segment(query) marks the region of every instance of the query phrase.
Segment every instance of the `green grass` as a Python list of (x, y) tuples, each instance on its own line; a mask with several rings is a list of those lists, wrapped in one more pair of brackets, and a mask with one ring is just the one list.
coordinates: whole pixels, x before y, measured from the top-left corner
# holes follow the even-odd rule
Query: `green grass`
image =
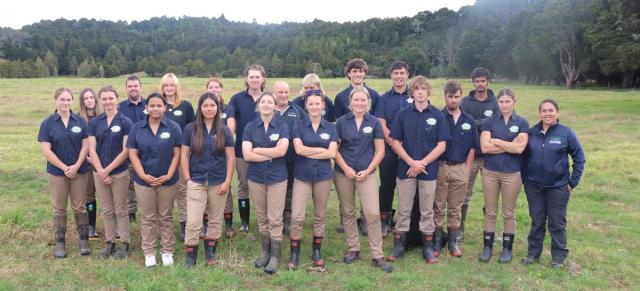
[[(217, 267), (204, 267), (202, 252), (196, 269), (184, 270), (184, 248), (178, 242), (175, 267), (144, 269), (140, 246), (139, 221), (132, 226), (132, 255), (124, 261), (102, 260), (96, 255), (103, 242), (91, 242), (94, 253), (91, 257), (78, 256), (76, 231), (68, 231), (70, 258), (59, 260), (52, 259), (51, 205), (46, 187), (45, 162), (40, 153), (36, 137), (39, 124), (53, 109), (52, 93), (57, 87), (66, 86), (77, 92), (87, 86), (97, 89), (104, 85), (113, 84), (124, 97), (124, 78), (104, 79), (48, 78), (44, 79), (0, 79), (0, 258), (0, 289), (141, 289), (150, 290), (195, 289), (343, 289), (356, 290), (385, 288), (413, 290), (443, 289), (637, 289), (640, 282), (640, 231), (636, 225), (640, 220), (639, 170), (640, 158), (640, 92), (625, 90), (581, 89), (569, 91), (560, 87), (530, 86), (508, 83), (494, 83), (491, 87), (496, 91), (504, 87), (511, 87), (516, 91), (518, 100), (516, 110), (533, 124), (537, 122), (537, 107), (540, 100), (551, 96), (560, 102), (561, 122), (575, 129), (585, 149), (588, 161), (582, 182), (572, 195), (569, 207), (569, 260), (582, 266), (579, 274), (550, 269), (549, 239), (547, 239), (541, 264), (528, 267), (519, 264), (519, 259), (526, 255), (526, 238), (529, 222), (526, 199), (522, 192), (518, 203), (515, 260), (510, 264), (480, 264), (476, 258), (481, 248), (482, 198), (478, 182), (470, 211), (463, 259), (453, 259), (445, 255), (437, 266), (423, 264), (419, 250), (411, 250), (406, 257), (394, 264), (394, 273), (386, 274), (372, 268), (366, 238), (361, 238), (362, 260), (352, 266), (341, 263), (342, 254), (347, 250), (344, 236), (333, 231), (337, 223), (337, 198), (333, 194), (330, 199), (329, 220), (323, 251), (328, 267), (328, 273), (306, 273), (306, 269), (310, 264), (310, 219), (305, 223), (300, 270), (293, 272), (285, 271), (283, 262), (278, 275), (270, 276), (253, 267), (253, 261), (259, 252), (259, 241), (245, 241), (243, 236), (221, 240)], [(181, 80), (186, 98), (194, 103), (204, 88), (206, 79), (185, 78)], [(325, 89), (332, 97), (347, 85), (346, 79), (323, 80)], [(445, 79), (433, 80), (432, 105), (443, 106), (442, 89)], [(243, 81), (239, 79), (225, 79), (225, 98), (242, 89)], [(157, 90), (159, 78), (142, 78), (145, 95)], [(389, 80), (371, 80), (368, 84), (380, 92), (389, 90)], [(292, 98), (300, 90), (300, 79), (287, 79), (292, 88)], [(385, 254), (389, 253), (393, 239), (387, 238), (384, 245)], [(462, 80), (466, 92), (471, 88), (468, 80)], [(288, 257), (288, 247), (284, 247), (282, 261)], [(251, 218), (252, 228), (256, 236), (255, 219)], [(102, 219), (98, 218), (98, 228), (102, 231)]]

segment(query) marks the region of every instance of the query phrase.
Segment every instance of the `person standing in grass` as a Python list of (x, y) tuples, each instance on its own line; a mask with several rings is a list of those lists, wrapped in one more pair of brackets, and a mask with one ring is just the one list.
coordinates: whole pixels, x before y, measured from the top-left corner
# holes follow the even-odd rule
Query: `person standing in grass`
[(247, 174), (249, 189), (256, 207), (256, 214), (262, 242), (262, 254), (255, 262), (256, 267), (264, 267), (264, 271), (269, 274), (277, 272), (280, 255), (283, 232), (283, 213), (284, 209), (288, 174), (284, 157), (287, 151), (289, 143), (289, 131), (286, 121), (276, 115), (276, 98), (274, 94), (269, 92), (264, 92), (257, 100), (257, 109), (259, 116), (247, 124), (243, 133), (242, 142), (243, 157), (249, 164)]
[(322, 114), (322, 118), (330, 122), (335, 122), (336, 118), (334, 114), (334, 106), (333, 102), (326, 94), (322, 87), (320, 78), (316, 73), (312, 73), (305, 75), (302, 81), (302, 88), (299, 96), (290, 102), (306, 110), (305, 106), (306, 100), (310, 93), (306, 93), (312, 90), (319, 90), (322, 92), (324, 107)]
[(291, 135), (297, 156), (294, 176), (292, 204), (292, 215), (290, 248), (291, 252), (288, 265), (289, 269), (297, 269), (299, 261), (300, 246), (305, 215), (308, 200), (312, 199), (314, 208), (313, 215), (313, 228), (312, 257), (313, 265), (317, 267), (324, 267), (325, 263), (321, 254), (321, 248), (326, 226), (326, 216), (327, 204), (334, 172), (331, 168), (331, 159), (335, 158), (337, 147), (337, 134), (334, 124), (323, 119), (324, 105), (324, 93), (320, 90), (310, 90), (305, 98), (308, 117), (295, 123), (291, 131)]
[(134, 124), (131, 129), (127, 141), (127, 147), (129, 151), (129, 157), (135, 171), (134, 179), (135, 183), (135, 191), (142, 210), (141, 226), (142, 248), (145, 258), (145, 267), (156, 266), (155, 248), (159, 229), (161, 244), (161, 256), (163, 265), (174, 265), (173, 254), (175, 250), (175, 227), (173, 219), (173, 206), (176, 194), (178, 178), (177, 171), (180, 154), (180, 140), (182, 132), (180, 125), (164, 116), (167, 106), (164, 96), (158, 93), (154, 93), (148, 96), (146, 108), (148, 115), (147, 119)]
[[(586, 158), (581, 145), (574, 131), (568, 127), (559, 123), (559, 107), (557, 102), (552, 99), (544, 99), (539, 106), (540, 122), (529, 130), (529, 138), (525, 155), (522, 175), (529, 208), (529, 214), (531, 218), (531, 226), (528, 238), (528, 256), (522, 259), (522, 264), (528, 265), (538, 262), (542, 252), (546, 226), (551, 237), (552, 268), (561, 268), (568, 254), (566, 229), (567, 219), (567, 206), (572, 192), (577, 186), (582, 176), (586, 162)], [(572, 162), (572, 172), (569, 168), (569, 155)]]
[[(128, 150), (126, 146), (127, 140), (132, 124), (130, 120), (117, 110), (118, 92), (110, 85), (102, 88), (98, 93), (99, 100), (105, 111), (90, 122), (88, 127), (90, 160), (94, 170), (93, 178), (103, 213), (105, 229), (105, 246), (100, 255), (105, 259), (111, 256), (117, 259), (128, 257), (130, 240), (129, 219), (127, 208), (127, 194), (129, 182), (128, 163)], [(117, 250), (115, 243), (116, 229), (120, 232), (121, 245)]]
[(359, 237), (355, 215), (356, 207), (355, 195), (357, 190), (360, 200), (369, 231), (368, 240), (372, 255), (372, 265), (386, 272), (392, 272), (393, 268), (391, 264), (384, 261), (384, 256), (382, 248), (382, 240), (378, 189), (376, 176), (372, 175), (384, 156), (384, 134), (379, 122), (373, 115), (369, 114), (372, 102), (369, 93), (364, 86), (355, 86), (349, 96), (351, 111), (337, 120), (336, 129), (339, 145), (335, 160), (335, 176), (334, 180), (339, 200), (340, 213), (343, 219), (346, 238), (349, 250), (343, 260), (346, 264), (350, 264), (360, 259)]
[(480, 144), (484, 157), (483, 187), (486, 212), (484, 220), (484, 246), (479, 258), (480, 262), (489, 262), (491, 258), (496, 229), (496, 220), (500, 196), (502, 196), (502, 212), (504, 220), (503, 241), (503, 249), (499, 261), (503, 263), (509, 263), (512, 259), (512, 250), (516, 227), (516, 203), (522, 184), (520, 171), (522, 162), (522, 153), (527, 145), (529, 124), (526, 120), (515, 113), (514, 109), (516, 102), (515, 93), (510, 89), (502, 89), (497, 96), (499, 111), (496, 115), (485, 120), (482, 126), (482, 132), (480, 138)]
[(53, 252), (54, 258), (63, 258), (67, 256), (66, 244), (67, 216), (67, 202), (70, 198), (79, 237), (79, 251), (81, 255), (90, 255), (91, 251), (88, 240), (89, 227), (86, 206), (86, 192), (89, 167), (86, 160), (88, 153), (88, 145), (87, 124), (83, 118), (72, 112), (71, 107), (73, 96), (69, 88), (59, 88), (54, 92), (55, 112), (41, 122), (37, 139), (41, 146), (42, 155), (47, 161), (48, 181), (53, 211), (53, 229), (55, 237), (55, 247)]
[[(182, 131), (187, 125), (195, 120), (195, 115), (194, 110), (190, 102), (183, 99), (181, 86), (177, 77), (172, 73), (167, 73), (162, 77), (160, 85), (160, 91), (167, 101), (167, 108), (166, 117), (179, 124)], [(183, 175), (179, 175), (179, 181), (177, 187), (177, 194), (176, 199), (178, 207), (179, 221), (180, 228), (179, 237), (180, 242), (184, 242), (185, 238), (185, 231), (187, 215), (186, 194), (186, 181), (182, 180)]]
[[(87, 200), (86, 205), (89, 223), (89, 240), (97, 240), (98, 236), (96, 226), (97, 215), (96, 192), (93, 175), (94, 170), (90, 162), (89, 165), (90, 169), (88, 173), (87, 188), (86, 192), (87, 194)], [(85, 88), (80, 93), (80, 108), (79, 115), (88, 123), (94, 118), (104, 112), (101, 105), (96, 96), (95, 92), (89, 88)]]
[(223, 214), (234, 171), (235, 157), (233, 136), (221, 119), (222, 105), (214, 93), (207, 92), (199, 98), (195, 121), (187, 125), (183, 134), (181, 144), (181, 163), (182, 173), (187, 184), (187, 219), (185, 245), (186, 254), (185, 265), (189, 267), (195, 266), (198, 252), (199, 238), (203, 224), (202, 219), (206, 207), (208, 215), (207, 231), (204, 237), (204, 246), (207, 265), (214, 265), (217, 242), (221, 234)]

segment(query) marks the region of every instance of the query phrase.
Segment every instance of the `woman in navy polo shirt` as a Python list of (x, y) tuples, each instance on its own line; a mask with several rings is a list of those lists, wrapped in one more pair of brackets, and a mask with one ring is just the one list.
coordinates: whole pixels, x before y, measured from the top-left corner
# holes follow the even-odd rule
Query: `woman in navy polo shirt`
[[(128, 187), (130, 179), (128, 171), (128, 150), (126, 146), (127, 138), (133, 122), (117, 110), (118, 95), (116, 89), (109, 85), (104, 87), (99, 91), (98, 96), (105, 112), (92, 120), (89, 124), (88, 130), (89, 140), (89, 154), (94, 170), (94, 182), (103, 213), (105, 229), (105, 246), (100, 255), (105, 259), (111, 256), (119, 260), (129, 255), (130, 238), (127, 204)], [(120, 233), (121, 247), (116, 251), (115, 241), (116, 235), (116, 228)]]
[(312, 199), (314, 207), (313, 220), (313, 231), (312, 254), (313, 265), (317, 267), (324, 267), (324, 261), (321, 255), (321, 246), (326, 226), (325, 222), (327, 203), (331, 188), (331, 183), (335, 173), (331, 168), (331, 159), (335, 158), (337, 147), (337, 135), (334, 125), (323, 118), (324, 104), (322, 90), (310, 90), (311, 94), (305, 98), (306, 110), (310, 114), (308, 118), (295, 123), (291, 135), (296, 153), (299, 155), (295, 164), (292, 204), (292, 216), (290, 238), (290, 246), (291, 252), (288, 267), (293, 270), (298, 267), (301, 237), (308, 199)]
[(221, 234), (221, 225), (226, 198), (229, 191), (235, 165), (234, 139), (230, 131), (221, 121), (222, 106), (215, 94), (208, 92), (200, 97), (197, 108), (196, 121), (191, 123), (186, 127), (182, 137), (181, 158), (182, 173), (187, 183), (187, 219), (185, 243), (186, 253), (185, 266), (190, 267), (196, 264), (200, 233), (203, 225), (202, 218), (206, 207), (208, 211), (208, 229), (204, 238), (206, 263), (214, 266), (217, 241)]
[(172, 265), (175, 248), (175, 240), (173, 216), (173, 207), (178, 179), (177, 171), (180, 154), (180, 140), (182, 132), (178, 124), (164, 116), (167, 105), (165, 98), (160, 93), (153, 93), (147, 97), (146, 109), (148, 113), (147, 119), (134, 124), (131, 128), (127, 142), (130, 161), (135, 171), (134, 180), (135, 191), (142, 210), (141, 231), (142, 240), (141, 244), (145, 258), (145, 266), (150, 267), (156, 265), (155, 251), (157, 232), (159, 227), (162, 251), (161, 256), (163, 265)]
[(368, 239), (372, 254), (374, 266), (381, 268), (386, 272), (392, 272), (392, 264), (384, 261), (377, 180), (373, 173), (383, 158), (385, 148), (383, 131), (378, 119), (369, 113), (371, 106), (371, 98), (366, 88), (362, 86), (354, 86), (349, 96), (350, 106), (351, 111), (338, 119), (336, 124), (339, 146), (336, 156), (335, 176), (334, 180), (340, 204), (340, 212), (343, 220), (349, 251), (342, 260), (349, 265), (360, 258), (359, 235), (355, 215), (355, 190), (359, 193), (361, 203), (369, 232)]
[(494, 116), (486, 119), (483, 125), (480, 140), (480, 144), (482, 151), (485, 156), (483, 177), (483, 186), (486, 211), (484, 222), (484, 247), (478, 259), (482, 262), (488, 262), (491, 258), (496, 229), (496, 220), (498, 209), (498, 200), (502, 192), (502, 211), (504, 220), (503, 241), (503, 250), (499, 261), (506, 264), (512, 260), (512, 249), (516, 226), (516, 220), (515, 215), (517, 198), (522, 185), (520, 172), (521, 166), (521, 154), (527, 145), (529, 126), (528, 122), (513, 111), (516, 102), (515, 93), (510, 89), (504, 89), (499, 92), (497, 99), (500, 112)]
[[(551, 239), (552, 268), (561, 268), (568, 253), (566, 232), (567, 208), (571, 192), (578, 184), (582, 176), (586, 160), (582, 147), (575, 133), (570, 128), (558, 123), (559, 106), (553, 99), (546, 99), (541, 102), (539, 109), (541, 121), (529, 130), (529, 138), (524, 160), (523, 173), (524, 187), (528, 202), (531, 221), (531, 227), (528, 239), (528, 256), (521, 260), (523, 264), (528, 265), (538, 262), (543, 249), (543, 243), (545, 235), (545, 227), (548, 228)], [(568, 155), (574, 163), (570, 172)]]
[(276, 98), (271, 92), (264, 92), (257, 100), (257, 109), (259, 116), (246, 125), (242, 139), (242, 150), (245, 161), (250, 162), (247, 175), (250, 193), (256, 205), (256, 214), (262, 241), (262, 255), (255, 262), (255, 267), (265, 267), (265, 272), (271, 274), (277, 272), (279, 256), (280, 258), (283, 227), (283, 214), (288, 174), (284, 157), (287, 151), (289, 142), (289, 132), (285, 120), (275, 115)]
[(70, 198), (79, 237), (79, 250), (81, 255), (90, 255), (91, 251), (88, 241), (88, 233), (89, 229), (87, 212), (85, 204), (86, 200), (87, 174), (89, 170), (86, 160), (88, 153), (88, 143), (85, 120), (70, 110), (73, 97), (71, 91), (67, 88), (60, 88), (54, 92), (55, 105), (56, 109), (54, 113), (45, 119), (41, 124), (37, 140), (41, 145), (41, 151), (47, 162), (48, 183), (51, 193), (51, 198), (53, 209), (53, 228), (55, 236), (55, 246), (53, 254), (55, 258), (65, 258), (67, 254), (65, 242), (67, 223), (67, 200)]
[[(166, 117), (178, 123), (182, 131), (189, 124), (195, 120), (195, 115), (194, 110), (190, 102), (186, 100), (183, 100), (181, 86), (179, 81), (175, 74), (171, 73), (167, 73), (162, 78), (160, 84), (160, 91), (167, 101), (167, 106)], [(177, 187), (177, 194), (176, 198), (178, 207), (180, 230), (180, 241), (184, 242), (185, 236), (185, 229), (187, 216), (186, 195), (186, 181), (182, 180), (182, 175), (180, 175)]]

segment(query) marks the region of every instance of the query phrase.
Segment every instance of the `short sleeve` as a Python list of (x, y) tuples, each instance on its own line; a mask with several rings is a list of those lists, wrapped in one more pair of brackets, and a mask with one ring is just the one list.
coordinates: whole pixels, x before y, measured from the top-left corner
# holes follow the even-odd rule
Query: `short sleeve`
[(342, 134), (343, 136), (342, 129), (342, 125), (344, 121), (344, 118), (341, 117), (340, 119), (339, 117), (335, 124), (336, 134), (337, 139), (340, 140), (342, 139)]
[(181, 138), (181, 145), (191, 147), (192, 143), (192, 137), (194, 129), (194, 125), (193, 123), (189, 123), (185, 128)]
[(48, 124), (49, 118), (43, 120), (40, 126), (39, 132), (37, 138), (38, 142), (45, 142), (52, 143), (51, 138), (48, 132)]
[(388, 98), (388, 96), (385, 96), (385, 98), (380, 98), (377, 105), (374, 113), (375, 117), (380, 118), (386, 118), (384, 110), (385, 107), (386, 109), (386, 101)]
[(529, 124), (527, 120), (521, 117), (521, 120), (519, 128), (519, 133), (528, 133), (529, 129)]
[(382, 128), (382, 126), (379, 120), (377, 120), (374, 116), (375, 121), (374, 134), (374, 139), (384, 139), (384, 132)]
[(244, 130), (243, 132), (242, 141), (245, 141), (252, 142), (253, 131), (254, 125), (253, 127), (254, 122), (252, 121), (246, 125)]
[(302, 138), (302, 135), (300, 127), (302, 126), (302, 122), (304, 121), (298, 121), (293, 123), (293, 127), (291, 129), (291, 139), (300, 138)]
[(227, 126), (223, 126), (222, 128), (224, 133), (225, 139), (225, 147), (234, 147), (235, 143), (234, 142), (233, 136), (230, 130)]
[(286, 138), (284, 139), (290, 139), (290, 135), (289, 130), (287, 123), (282, 120), (279, 125), (278, 130), (280, 135), (280, 139)]
[(174, 135), (174, 147), (180, 147), (180, 141), (182, 137), (182, 131), (180, 127), (177, 123), (174, 123), (173, 127), (175, 128), (173, 129)]
[(87, 129), (88, 128), (87, 124), (83, 118), (79, 118), (78, 121), (79, 119), (80, 126), (82, 130), (82, 139), (84, 139), (88, 138)]
[(486, 131), (491, 132), (492, 128), (492, 124), (493, 124), (494, 117), (491, 117), (486, 119), (482, 122), (482, 126), (481, 127), (482, 131)]
[(404, 139), (404, 133), (403, 129), (404, 119), (403, 110), (402, 110), (398, 112), (394, 121), (391, 125), (390, 130), (390, 134), (391, 138), (392, 138), (399, 141), (403, 141)]
[(132, 127), (129, 133), (129, 138), (127, 139), (127, 143), (126, 147), (132, 149), (137, 149), (138, 147), (136, 136), (139, 129), (139, 126), (132, 126)]
[(130, 132), (133, 125), (132, 121), (128, 118), (124, 116), (123, 117), (122, 119), (123, 135), (129, 135)]
[(437, 140), (438, 142), (447, 141), (451, 139), (451, 135), (450, 128), (447, 124), (443, 114), (439, 114), (438, 119), (438, 129)]
[(227, 118), (234, 117), (232, 118), (237, 118), (237, 104), (236, 106), (237, 101), (237, 97), (234, 95), (231, 99), (225, 111), (226, 115), (227, 113)]
[(87, 129), (87, 135), (90, 136), (94, 136), (96, 135), (95, 130), (96, 132), (96, 123), (98, 119), (96, 118), (95, 118), (89, 122)]
[(336, 128), (333, 124), (329, 123), (329, 129), (330, 137), (330, 141), (335, 142), (337, 142), (339, 139), (336, 129)]

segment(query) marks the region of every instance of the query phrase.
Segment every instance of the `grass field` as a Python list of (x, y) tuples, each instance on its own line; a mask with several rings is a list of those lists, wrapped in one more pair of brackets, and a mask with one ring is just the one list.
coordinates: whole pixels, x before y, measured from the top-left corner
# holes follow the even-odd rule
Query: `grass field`
[[(382, 287), (388, 290), (463, 289), (638, 289), (640, 285), (640, 190), (640, 92), (625, 90), (579, 89), (570, 91), (557, 87), (496, 83), (491, 86), (495, 91), (506, 86), (513, 88), (518, 96), (516, 111), (534, 125), (537, 121), (537, 107), (540, 100), (551, 96), (560, 102), (561, 122), (575, 129), (587, 153), (587, 166), (582, 182), (572, 195), (569, 207), (569, 261), (581, 267), (579, 272), (551, 269), (548, 236), (541, 264), (528, 267), (521, 266), (518, 260), (526, 255), (526, 237), (530, 224), (526, 200), (523, 191), (518, 201), (516, 242), (514, 246), (515, 258), (511, 264), (479, 263), (477, 257), (482, 245), (482, 196), (478, 182), (470, 211), (465, 241), (462, 245), (464, 256), (458, 260), (444, 254), (439, 265), (425, 265), (418, 250), (412, 250), (405, 258), (394, 264), (394, 273), (385, 274), (371, 267), (366, 237), (361, 237), (362, 259), (353, 265), (345, 265), (340, 261), (347, 248), (343, 235), (334, 231), (337, 222), (337, 198), (334, 193), (330, 198), (329, 221), (323, 249), (329, 273), (308, 273), (304, 270), (310, 265), (310, 223), (309, 214), (305, 226), (301, 256), (301, 268), (295, 272), (283, 270), (286, 264), (281, 263), (278, 274), (270, 276), (253, 267), (253, 261), (259, 253), (259, 241), (246, 241), (242, 235), (220, 241), (218, 256), (219, 265), (209, 268), (204, 266), (201, 251), (197, 268), (185, 271), (183, 245), (178, 242), (174, 267), (144, 268), (140, 246), (139, 221), (132, 225), (132, 254), (126, 261), (102, 260), (97, 255), (104, 242), (92, 241), (93, 255), (85, 258), (78, 255), (76, 232), (68, 229), (68, 258), (59, 260), (52, 259), (51, 205), (46, 187), (45, 162), (40, 153), (36, 137), (39, 124), (53, 109), (52, 91), (61, 86), (69, 87), (76, 93), (87, 86), (97, 89), (106, 84), (113, 84), (124, 97), (124, 78), (103, 79), (48, 78), (44, 79), (0, 79), (0, 289), (142, 289), (149, 290), (205, 289), (377, 289)], [(186, 98), (194, 103), (205, 87), (205, 79), (186, 78), (181, 80)], [(330, 79), (324, 81), (325, 90), (332, 96), (347, 85), (347, 79)], [(432, 104), (440, 107), (444, 104), (441, 91), (445, 80), (433, 80)], [(243, 87), (241, 79), (225, 79), (225, 94), (228, 98)], [(145, 95), (157, 90), (159, 79), (142, 78)], [(387, 91), (391, 84), (389, 80), (372, 80), (367, 83), (380, 92)], [(294, 93), (300, 89), (300, 79), (288, 79)], [(393, 241), (389, 236), (384, 243), (385, 254), (389, 254)], [(283, 252), (282, 261), (288, 257), (288, 239)], [(251, 218), (252, 231), (257, 235), (255, 218)], [(466, 92), (470, 89), (469, 80), (462, 80)], [(103, 230), (99, 212), (98, 229)]]

